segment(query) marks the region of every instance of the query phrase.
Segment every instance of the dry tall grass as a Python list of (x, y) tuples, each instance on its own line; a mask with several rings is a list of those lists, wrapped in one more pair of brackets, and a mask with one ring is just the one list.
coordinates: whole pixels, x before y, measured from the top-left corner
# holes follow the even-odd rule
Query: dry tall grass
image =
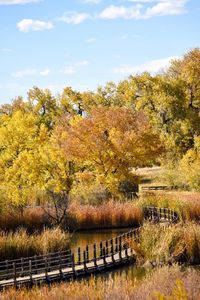
[(69, 248), (69, 234), (62, 231), (58, 228), (52, 230), (46, 229), (39, 234), (35, 234), (29, 235), (26, 231), (22, 229), (14, 233), (10, 233), (0, 232), (0, 260), (11, 259), (15, 259), (17, 258), (30, 256), (63, 250)]
[(42, 228), (50, 226), (50, 221), (48, 217), (45, 213), (43, 209), (39, 207), (33, 207), (29, 208), (25, 208), (22, 214), (21, 212), (17, 210), (8, 210), (8, 209), (1, 212), (0, 217), (0, 230), (11, 231), (13, 231), (21, 227), (26, 228), (26, 230), (30, 232), (34, 232), (40, 230), (42, 230)]
[[(142, 219), (142, 210), (131, 201), (125, 202), (118, 202), (113, 200), (99, 205), (88, 205), (90, 204), (83, 205), (74, 201), (69, 207), (67, 217), (65, 221), (66, 227), (71, 230), (78, 229), (108, 228), (137, 226), (141, 223)], [(36, 231), (41, 231), (45, 227), (49, 227), (51, 224), (51, 220), (41, 207), (34, 208), (26, 208), (22, 214), (16, 211), (8, 212), (9, 211), (3, 212), (0, 216), (0, 229), (7, 231), (14, 231), (18, 228), (24, 227), (28, 232), (32, 233)]]
[(100, 278), (93, 278), (88, 281), (80, 281), (70, 282), (48, 286), (34, 288), (28, 291), (24, 289), (17, 291), (13, 289), (3, 292), (1, 296), (1, 300), (31, 300), (35, 299), (40, 300), (114, 300), (169, 300), (199, 300), (200, 292), (200, 274), (197, 270), (189, 269), (183, 272), (177, 265), (170, 268), (166, 267), (160, 268), (155, 271), (140, 281), (135, 280), (131, 278), (124, 277), (124, 275), (118, 275), (114, 278), (110, 277), (108, 279)]
[(140, 251), (139, 254), (143, 256), (144, 261), (150, 260), (159, 263), (161, 262), (166, 263), (172, 263), (176, 262), (183, 263), (196, 264), (200, 264), (200, 226), (194, 223), (190, 222), (186, 224), (178, 224), (175, 226), (171, 226), (164, 229), (158, 225), (153, 225), (147, 224), (142, 228), (141, 233)]
[(122, 203), (113, 201), (111, 201), (97, 206), (89, 205), (82, 205), (74, 203), (70, 206), (69, 211), (70, 225), (79, 229), (104, 228), (124, 227), (128, 227), (133, 226), (131, 227), (139, 226), (143, 220), (142, 210), (131, 201)]
[(138, 207), (150, 206), (148, 205), (153, 206), (169, 208), (175, 210), (179, 215), (183, 221), (189, 221), (193, 220), (200, 221), (200, 195), (196, 196), (192, 194), (184, 194), (176, 192), (177, 193), (163, 193), (165, 192), (157, 194), (153, 193), (147, 193), (140, 198), (137, 202)]

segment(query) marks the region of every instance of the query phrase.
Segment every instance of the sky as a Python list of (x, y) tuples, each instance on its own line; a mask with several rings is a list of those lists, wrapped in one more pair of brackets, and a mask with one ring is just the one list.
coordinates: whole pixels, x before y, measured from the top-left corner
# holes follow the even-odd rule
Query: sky
[(166, 69), (172, 59), (180, 58), (192, 48), (200, 46), (200, 0), (0, 0), (0, 103), (7, 103), (19, 96), (26, 98), (28, 90), (35, 86), (42, 88), (49, 88), (53, 94), (61, 93), (64, 87), (69, 86), (78, 91), (95, 90), (100, 85), (104, 85), (109, 81), (118, 82), (126, 78), (131, 74), (137, 74), (146, 70), (153, 74)]

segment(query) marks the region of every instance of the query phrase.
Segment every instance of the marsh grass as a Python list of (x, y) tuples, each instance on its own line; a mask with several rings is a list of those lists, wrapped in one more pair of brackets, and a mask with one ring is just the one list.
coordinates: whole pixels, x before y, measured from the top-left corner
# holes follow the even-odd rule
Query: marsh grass
[(142, 210), (131, 201), (123, 202), (109, 201), (109, 202), (94, 206), (95, 205), (81, 205), (73, 202), (69, 209), (69, 216), (71, 225), (79, 229), (103, 228), (126, 227), (135, 227), (139, 226), (142, 222), (143, 216)]
[(186, 224), (178, 224), (174, 226), (171, 226), (164, 228), (158, 225), (153, 225), (147, 224), (142, 228), (141, 232), (140, 249), (143, 256), (144, 261), (150, 260), (159, 263), (161, 262), (166, 263), (173, 263), (175, 262), (193, 264), (200, 264), (200, 226), (191, 222)]
[(188, 197), (182, 195), (177, 193), (176, 194), (168, 193), (161, 193), (157, 194), (153, 193), (146, 193), (146, 194), (140, 197), (136, 204), (140, 207), (142, 208), (146, 206), (152, 206), (169, 208), (177, 212), (179, 216), (182, 221), (189, 221), (193, 220), (200, 221), (200, 197), (196, 198), (192, 196)]
[(23, 228), (13, 233), (0, 232), (0, 260), (11, 259), (36, 255), (68, 249), (69, 245), (69, 234), (62, 231), (58, 228), (54, 229), (47, 229), (43, 230), (40, 234), (35, 234), (29, 235)]
[(48, 217), (45, 213), (43, 209), (39, 207), (31, 207), (29, 208), (25, 208), (22, 212), (16, 209), (8, 209), (1, 212), (0, 217), (0, 230), (9, 231), (14, 231), (18, 228), (24, 228), (29, 232), (33, 232), (42, 230), (45, 227), (49, 227), (50, 225), (50, 221)]
[(171, 267), (164, 266), (166, 267), (159, 268), (153, 271), (144, 278), (139, 280), (134, 279), (120, 275), (114, 277), (104, 278), (92, 278), (86, 281), (75, 281), (52, 285), (53, 286), (34, 287), (33, 289), (29, 290), (24, 289), (18, 290), (11, 289), (3, 292), (1, 296), (1, 300), (8, 300), (12, 299), (19, 300), (30, 300), (34, 299), (41, 300), (107, 300), (163, 300), (199, 300), (200, 290), (200, 273), (196, 270), (188, 268), (185, 272), (178, 265)]

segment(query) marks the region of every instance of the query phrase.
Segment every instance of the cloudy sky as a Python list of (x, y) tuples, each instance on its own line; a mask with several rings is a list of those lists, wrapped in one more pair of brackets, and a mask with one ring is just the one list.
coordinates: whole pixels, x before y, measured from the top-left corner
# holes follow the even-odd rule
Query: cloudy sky
[(8, 102), (19, 95), (26, 97), (26, 92), (35, 85), (44, 88), (50, 88), (54, 94), (62, 91), (63, 87), (70, 86), (78, 90), (95, 90), (98, 85), (102, 85), (111, 80), (117, 82), (125, 78), (129, 75), (142, 72), (146, 70), (150, 72), (155, 73), (165, 68), (173, 58), (180, 57), (191, 48), (200, 46), (200, 0), (56, 0), (0, 0), (0, 103)]

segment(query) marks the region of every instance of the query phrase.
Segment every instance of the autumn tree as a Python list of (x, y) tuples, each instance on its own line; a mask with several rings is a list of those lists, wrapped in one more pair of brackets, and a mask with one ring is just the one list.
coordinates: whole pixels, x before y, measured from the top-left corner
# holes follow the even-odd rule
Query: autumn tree
[(17, 207), (22, 207), (27, 204), (28, 196), (30, 190), (27, 189), (27, 181), (31, 174), (25, 172), (25, 168), (21, 173), (22, 162), (26, 167), (27, 161), (27, 157), (32, 154), (37, 146), (38, 127), (36, 124), (38, 119), (32, 114), (26, 114), (21, 111), (17, 111), (10, 116), (6, 115), (1, 116), (0, 137), (0, 169), (1, 189), (8, 202)]
[(57, 100), (52, 94), (49, 89), (41, 89), (36, 86), (29, 90), (28, 95), (28, 104), (32, 113), (33, 113), (38, 117), (38, 121), (39, 123), (43, 123), (50, 129), (52, 128), (55, 122), (55, 118), (59, 113), (58, 105)]
[(143, 114), (135, 112), (131, 109), (115, 107), (111, 108), (99, 107), (92, 111), (90, 115), (73, 123), (70, 128), (66, 128), (66, 134), (63, 139), (62, 144), (66, 157), (70, 158), (76, 162), (82, 163), (83, 166), (82, 173), (93, 172), (94, 178), (103, 184), (113, 193), (117, 193), (122, 183), (128, 180), (135, 182), (136, 178), (132, 172), (132, 168), (136, 168), (154, 164), (163, 149), (157, 134), (155, 134)]
[(51, 218), (54, 224), (59, 225), (63, 222), (66, 216), (69, 202), (69, 193), (72, 187), (73, 181), (73, 167), (70, 162), (65, 156), (59, 142), (59, 131), (50, 132), (48, 127), (44, 124), (38, 124), (38, 117), (32, 113), (24, 113), (21, 111), (17, 111), (10, 116), (6, 115), (1, 116), (0, 135), (0, 175), (1, 183), (0, 188), (1, 194), (5, 199), (5, 206), (9, 206), (15, 209), (19, 209), (22, 214), (23, 210), (31, 201), (33, 194), (40, 195), (40, 201), (45, 211)]
[(82, 116), (85, 113), (90, 112), (93, 107), (96, 106), (95, 97), (94, 93), (90, 91), (80, 92), (74, 90), (70, 87), (65, 87), (60, 97), (60, 106), (63, 113), (77, 114)]

